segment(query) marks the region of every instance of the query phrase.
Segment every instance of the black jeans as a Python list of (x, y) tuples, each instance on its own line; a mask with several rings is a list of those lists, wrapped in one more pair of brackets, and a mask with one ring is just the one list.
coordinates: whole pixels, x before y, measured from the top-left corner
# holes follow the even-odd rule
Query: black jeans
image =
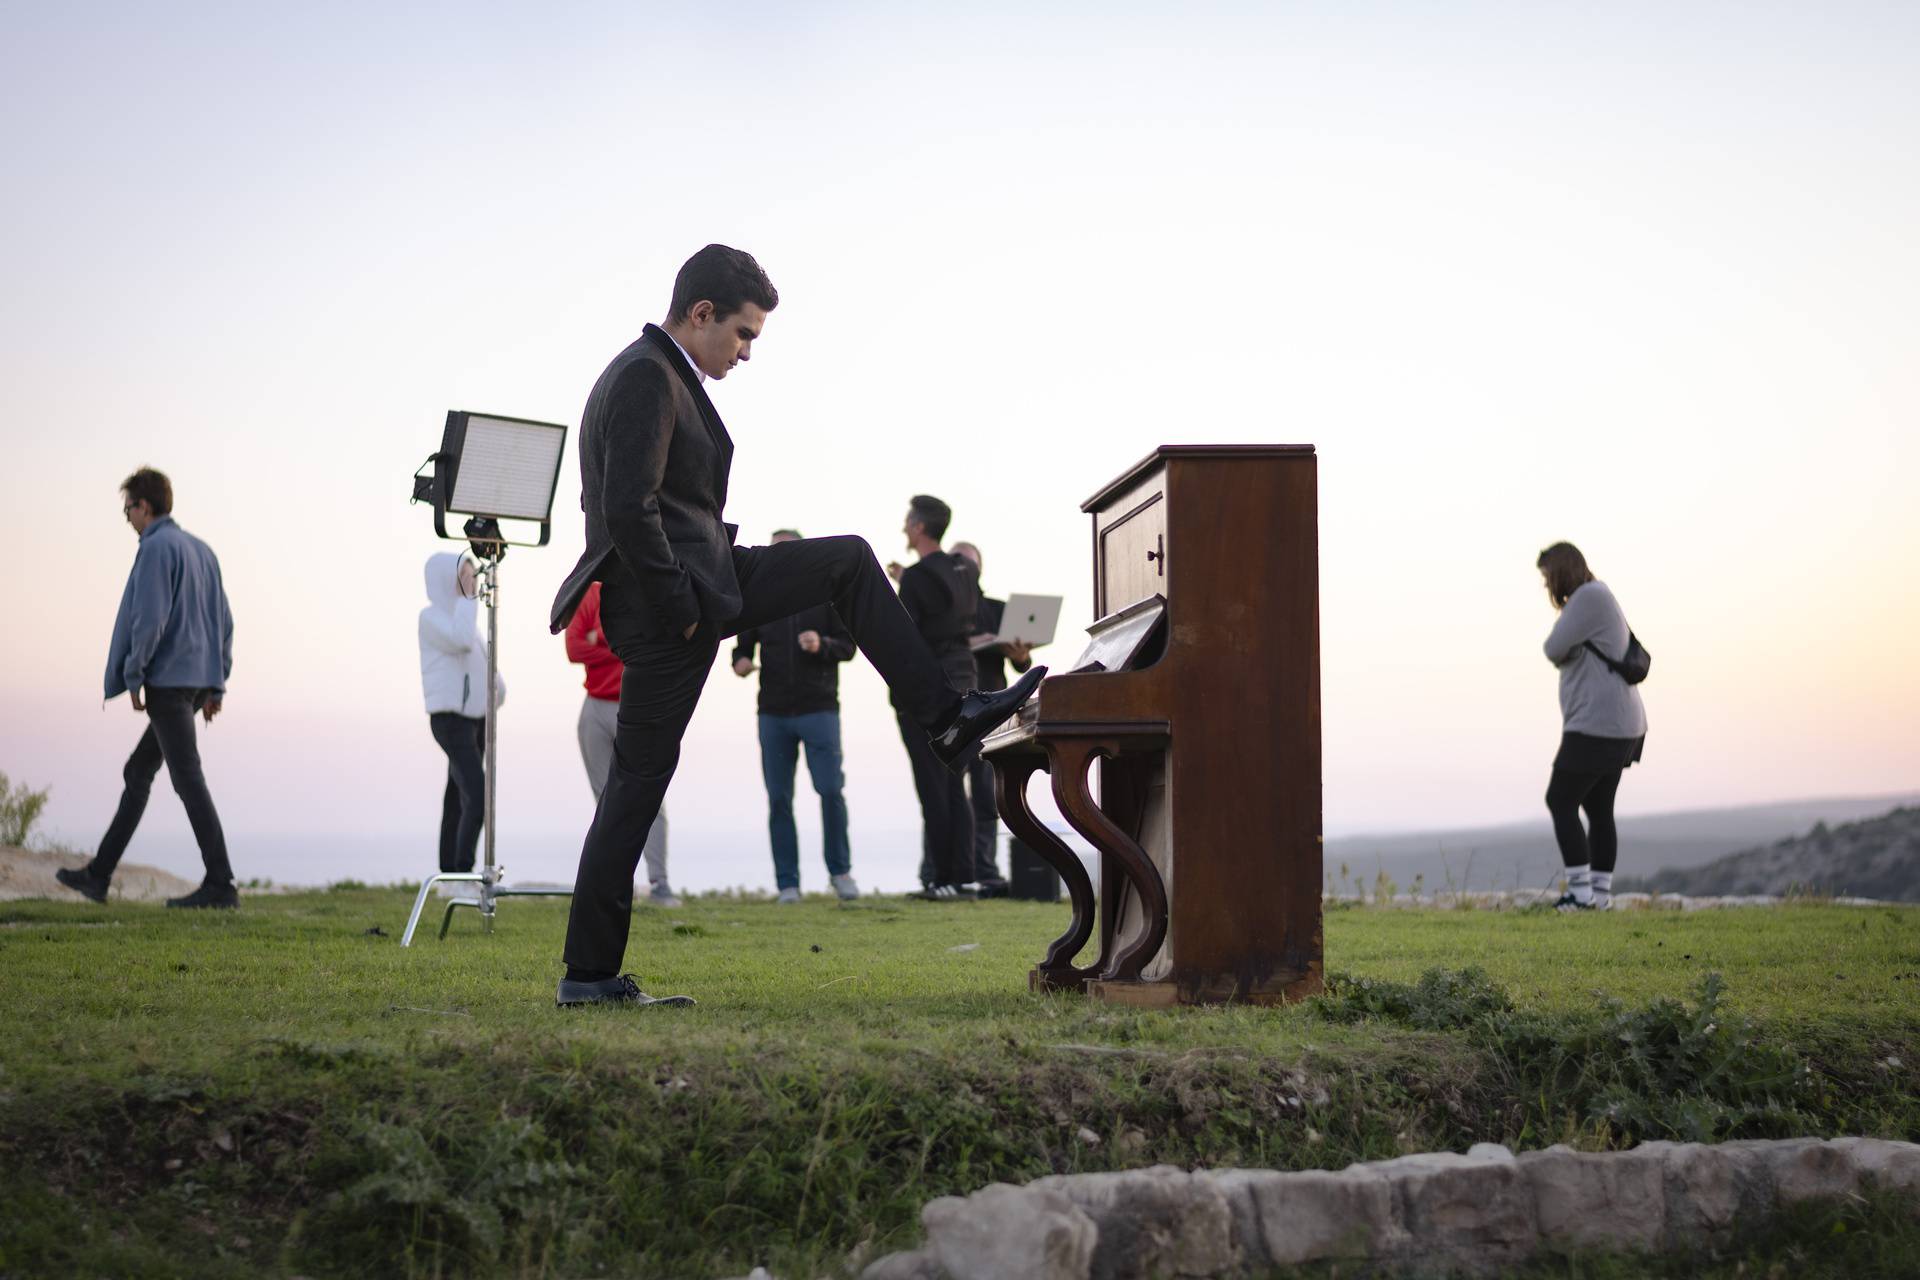
[(222, 827), (201, 767), (193, 719), (213, 692), (205, 689), (149, 687), (144, 692), (149, 724), (123, 769), (124, 789), (115, 815), (90, 866), (94, 874), (104, 878), (112, 875), (135, 831), (147, 805), (153, 781), (164, 760), (173, 787), (183, 802), (205, 866), (205, 883), (229, 887), (234, 881)]
[(961, 885), (974, 880), (974, 816), (966, 795), (963, 776), (951, 772), (933, 755), (926, 733), (901, 713), (897, 717), (909, 758), (914, 784), (923, 819), (923, 854), (921, 879), (929, 885)]
[(432, 736), (448, 757), (448, 778), (444, 794), (439, 840), (439, 869), (444, 872), (471, 872), (475, 866), (477, 847), (484, 820), (485, 779), (484, 772), (485, 720), (448, 712), (430, 714)]
[(968, 780), (974, 827), (973, 854), (974, 880), (981, 883), (1002, 879), (997, 864), (997, 848), (999, 827), (993, 765), (983, 758), (976, 758), (969, 767)]
[(863, 652), (892, 689), (897, 703), (920, 724), (935, 724), (950, 712), (957, 698), (863, 538), (842, 536), (733, 549), (733, 563), (742, 596), (742, 613), (722, 626), (702, 620), (692, 638), (659, 636), (642, 606), (616, 578), (603, 584), (600, 619), (609, 644), (624, 665), (612, 767), (583, 846), (569, 918), (564, 958), (576, 974), (611, 975), (622, 967), (630, 925), (633, 876), (650, 827), (677, 766), (681, 741), (723, 638), (744, 629), (773, 622), (817, 604), (831, 603)]
[[(1545, 801), (1551, 813), (1557, 843), (1566, 866), (1590, 865), (1593, 871), (1611, 873), (1617, 860), (1618, 838), (1614, 815), (1614, 802), (1623, 771), (1617, 768), (1598, 773), (1553, 769)], [(1586, 810), (1588, 825), (1584, 830), (1580, 820), (1580, 809)]]

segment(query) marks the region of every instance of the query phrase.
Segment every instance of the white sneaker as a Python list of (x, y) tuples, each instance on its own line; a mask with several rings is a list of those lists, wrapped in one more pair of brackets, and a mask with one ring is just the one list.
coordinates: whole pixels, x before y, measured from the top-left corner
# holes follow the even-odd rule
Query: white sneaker
[(677, 909), (683, 906), (683, 901), (671, 889), (669, 882), (663, 881), (652, 882), (647, 901), (652, 905), (670, 909)]
[(802, 900), (800, 891), (797, 887), (781, 888), (776, 899), (779, 904), (792, 905), (800, 904)]
[(860, 896), (860, 889), (853, 877), (850, 873), (830, 876), (830, 883), (840, 900), (844, 901), (857, 900)]

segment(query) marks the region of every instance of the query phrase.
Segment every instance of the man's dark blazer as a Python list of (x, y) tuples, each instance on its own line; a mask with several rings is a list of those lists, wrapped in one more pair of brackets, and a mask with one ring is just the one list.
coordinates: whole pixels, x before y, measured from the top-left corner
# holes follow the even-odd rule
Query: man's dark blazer
[(587, 548), (554, 600), (550, 618), (552, 632), (562, 632), (591, 581), (599, 580), (641, 604), (650, 638), (678, 635), (700, 619), (723, 624), (739, 616), (742, 600), (731, 553), (737, 527), (723, 522), (733, 444), (695, 372), (666, 331), (648, 323), (640, 337), (614, 359), (594, 385), (583, 412), (578, 447)]

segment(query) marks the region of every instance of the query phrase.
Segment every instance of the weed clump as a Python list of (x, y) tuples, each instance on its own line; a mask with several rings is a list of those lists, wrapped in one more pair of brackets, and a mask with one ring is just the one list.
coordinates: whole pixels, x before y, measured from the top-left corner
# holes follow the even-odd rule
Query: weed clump
[(456, 1271), (481, 1260), (498, 1258), (511, 1243), (562, 1240), (587, 1178), (582, 1166), (560, 1158), (555, 1141), (533, 1120), (504, 1116), (479, 1126), (450, 1126), (448, 1133), (432, 1137), (415, 1124), (364, 1114), (354, 1121), (334, 1161), (356, 1175), (320, 1207), (316, 1226), (336, 1252), (375, 1261), (400, 1241), (412, 1265), (431, 1257), (436, 1272), (451, 1262)]
[(49, 799), (50, 789), (34, 789), (22, 784), (13, 784), (4, 772), (0, 772), (0, 845), (25, 847)]
[(1694, 1003), (1663, 997), (1635, 1009), (1603, 997), (1591, 1011), (1556, 1016), (1519, 1011), (1504, 991), (1477, 967), (1463, 970), (1428, 969), (1413, 985), (1333, 975), (1315, 1011), (1330, 1022), (1386, 1021), (1422, 1030), (1461, 1032), (1502, 1067), (1539, 1121), (1550, 1121), (1552, 1111), (1567, 1111), (1629, 1139), (1660, 1138), (1703, 1142), (1814, 1131), (1819, 1100), (1814, 1075), (1808, 1063), (1789, 1050), (1763, 1042), (1746, 1019), (1724, 1008), (1725, 983), (1717, 972), (1703, 977)]

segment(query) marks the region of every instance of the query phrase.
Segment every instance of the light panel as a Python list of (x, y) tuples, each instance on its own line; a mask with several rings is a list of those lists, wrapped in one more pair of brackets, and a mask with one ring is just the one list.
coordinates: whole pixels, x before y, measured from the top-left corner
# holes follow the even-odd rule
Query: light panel
[(563, 426), (468, 413), (452, 495), (445, 509), (462, 515), (548, 521), (567, 431)]

